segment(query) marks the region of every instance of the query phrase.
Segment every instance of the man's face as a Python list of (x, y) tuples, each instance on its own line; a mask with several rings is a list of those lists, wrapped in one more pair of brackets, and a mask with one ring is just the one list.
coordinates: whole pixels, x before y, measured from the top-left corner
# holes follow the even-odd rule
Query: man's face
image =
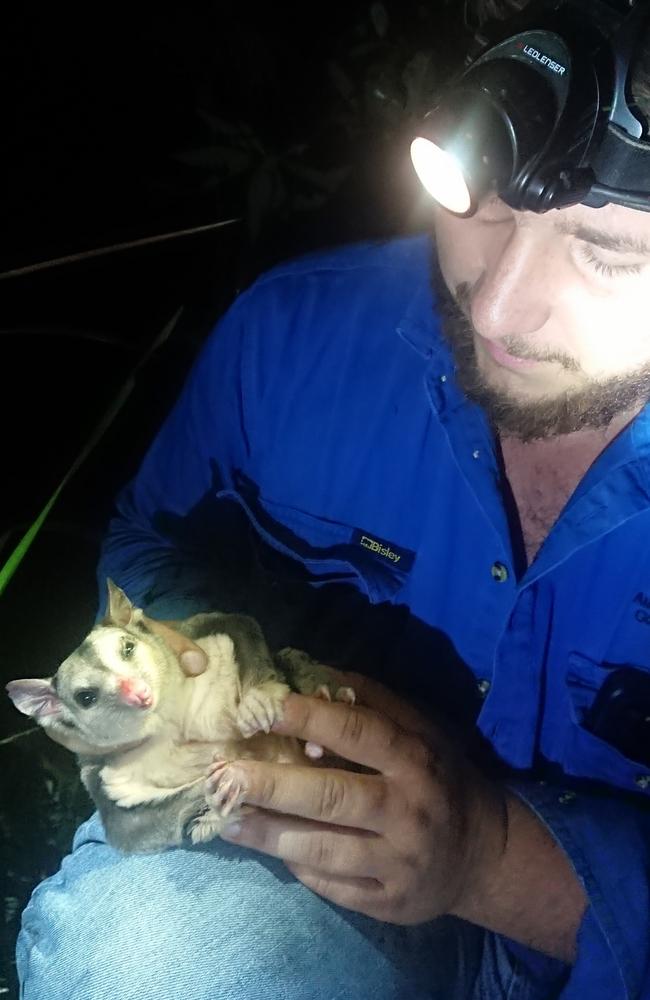
[(455, 352), (460, 383), (470, 397), (483, 406), (500, 430), (529, 439), (608, 425), (616, 414), (636, 412), (650, 397), (650, 257), (638, 246), (617, 250), (590, 242), (593, 237), (612, 240), (620, 237), (650, 246), (650, 214), (610, 204), (599, 210), (580, 205), (540, 215), (512, 210), (497, 197), (486, 198), (475, 216), (464, 220), (435, 205), (435, 232), (440, 269), (434, 268), (433, 283), (441, 303), (443, 329)]

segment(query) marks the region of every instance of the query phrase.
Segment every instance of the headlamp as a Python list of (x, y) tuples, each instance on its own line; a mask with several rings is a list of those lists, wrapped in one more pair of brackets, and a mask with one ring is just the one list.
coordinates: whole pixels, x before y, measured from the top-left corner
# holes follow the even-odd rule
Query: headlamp
[(515, 18), (487, 26), (477, 35), (462, 71), (445, 88), (436, 107), (428, 113), (411, 147), (412, 162), (424, 187), (446, 209), (460, 215), (472, 215), (485, 195), (494, 192), (513, 208), (541, 213), (579, 203), (598, 208), (610, 202), (650, 212), (650, 149), (645, 118), (630, 101), (630, 69), (650, 16), (650, 0), (603, 2), (599, 0), (536, 0)]

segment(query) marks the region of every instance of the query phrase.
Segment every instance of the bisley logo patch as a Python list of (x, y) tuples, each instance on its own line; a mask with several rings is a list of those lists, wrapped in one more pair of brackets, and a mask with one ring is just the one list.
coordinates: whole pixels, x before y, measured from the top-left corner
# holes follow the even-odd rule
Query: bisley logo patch
[(415, 554), (410, 550), (405, 549), (369, 533), (357, 530), (354, 536), (354, 542), (394, 566), (406, 571), (410, 570), (414, 560)]

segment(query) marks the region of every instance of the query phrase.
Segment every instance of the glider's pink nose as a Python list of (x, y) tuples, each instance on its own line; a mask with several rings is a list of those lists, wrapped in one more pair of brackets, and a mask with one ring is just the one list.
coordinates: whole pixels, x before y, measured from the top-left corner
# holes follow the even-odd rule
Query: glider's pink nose
[(118, 685), (121, 698), (126, 704), (140, 708), (147, 708), (151, 707), (153, 700), (152, 692), (148, 684), (142, 680), (131, 678), (121, 678)]

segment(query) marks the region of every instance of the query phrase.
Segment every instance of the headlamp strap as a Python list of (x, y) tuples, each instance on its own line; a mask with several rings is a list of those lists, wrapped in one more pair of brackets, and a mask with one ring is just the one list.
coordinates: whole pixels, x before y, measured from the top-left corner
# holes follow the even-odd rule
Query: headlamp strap
[(623, 130), (610, 122), (607, 128), (598, 152), (597, 160), (594, 164), (599, 183), (605, 184), (610, 187), (631, 191), (644, 191), (650, 194), (649, 147), (647, 143), (631, 137)]

